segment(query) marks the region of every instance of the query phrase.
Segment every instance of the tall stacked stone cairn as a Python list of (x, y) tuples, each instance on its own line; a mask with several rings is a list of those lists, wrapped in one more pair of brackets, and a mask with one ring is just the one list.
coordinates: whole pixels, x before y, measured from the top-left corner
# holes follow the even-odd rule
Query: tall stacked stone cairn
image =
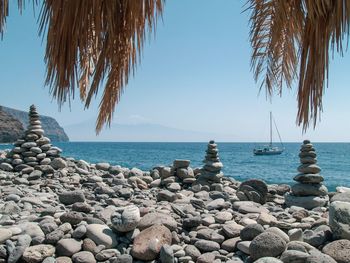
[(44, 131), (41, 125), (40, 118), (35, 106), (31, 104), (29, 114), (29, 125), (23, 137), (19, 139), (14, 143), (14, 147), (7, 155), (7, 159), (4, 161), (9, 164), (8, 171), (12, 169), (18, 172), (27, 173), (31, 173), (37, 165), (49, 165), (52, 160), (60, 156), (61, 149), (54, 147), (50, 144), (50, 139), (44, 136)]
[(222, 162), (220, 162), (217, 145), (214, 140), (210, 140), (208, 144), (205, 158), (203, 161), (204, 165), (205, 164), (201, 170), (200, 176), (199, 176), (198, 180), (201, 181), (205, 181), (210, 183), (214, 183), (221, 182), (222, 176), (223, 178), (223, 174), (220, 170), (224, 167), (223, 166)]
[(328, 194), (328, 189), (321, 183), (325, 180), (320, 174), (321, 168), (316, 164), (317, 162), (315, 149), (309, 140), (304, 140), (299, 153), (300, 161), (301, 164), (298, 169), (299, 174), (294, 177), (294, 179), (297, 183), (293, 185), (291, 189), (291, 193), (287, 193), (285, 196), (285, 201), (287, 206), (296, 206), (303, 207), (307, 209), (312, 209), (316, 207), (320, 207), (324, 206), (328, 203), (329, 199)]

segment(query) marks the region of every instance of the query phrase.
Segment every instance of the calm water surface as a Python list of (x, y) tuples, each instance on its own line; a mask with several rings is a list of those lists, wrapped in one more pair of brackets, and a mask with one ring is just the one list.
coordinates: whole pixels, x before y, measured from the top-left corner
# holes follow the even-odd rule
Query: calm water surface
[[(136, 167), (144, 170), (148, 170), (157, 165), (170, 165), (174, 159), (187, 159), (191, 160), (191, 166), (196, 167), (201, 166), (205, 153), (207, 143), (134, 143), (100, 142), (69, 142), (67, 143), (55, 143), (55, 145), (63, 149), (64, 156), (73, 157), (77, 159), (83, 159), (92, 163), (103, 162), (107, 162), (131, 168)], [(256, 145), (253, 143), (218, 143), (220, 157), (224, 165), (223, 171), (226, 176), (230, 176), (238, 180), (245, 180), (251, 178), (259, 178), (271, 183), (286, 183), (290, 184), (293, 182), (292, 178), (297, 174), (296, 170), (299, 164), (298, 151), (299, 153), (300, 143), (289, 143), (285, 144), (286, 151), (280, 155), (274, 156), (254, 156), (252, 150)], [(314, 143), (318, 157), (318, 163), (322, 170), (321, 174), (325, 177), (325, 182), (330, 190), (334, 190), (336, 186), (340, 185), (350, 187), (350, 143)], [(0, 149), (11, 148), (11, 145), (0, 145)]]

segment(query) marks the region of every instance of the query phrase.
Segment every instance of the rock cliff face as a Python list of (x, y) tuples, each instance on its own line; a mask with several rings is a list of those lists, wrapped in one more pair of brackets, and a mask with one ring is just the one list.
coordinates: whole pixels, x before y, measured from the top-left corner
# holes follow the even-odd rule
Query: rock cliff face
[(9, 143), (13, 142), (24, 134), (24, 129), (22, 123), (11, 115), (1, 110), (1, 106), (0, 109), (0, 142), (3, 143)]
[[(42, 126), (45, 132), (45, 135), (51, 139), (51, 141), (69, 141), (69, 139), (63, 128), (62, 128), (54, 118), (46, 116), (40, 116), (40, 121), (41, 119)], [(22, 133), (24, 130), (23, 128), (28, 126), (29, 122), (28, 112), (14, 109), (2, 106), (0, 106), (0, 112), (3, 112), (13, 117), (13, 119), (18, 120), (21, 124), (22, 122)], [(3, 132), (1, 128), (0, 131), (0, 136), (1, 136)], [(4, 124), (2, 120), (0, 120), (0, 124)], [(18, 137), (11, 141), (11, 142), (15, 141)], [(0, 142), (4, 142), (1, 140), (0, 138)], [(16, 136), (16, 134), (13, 135)]]

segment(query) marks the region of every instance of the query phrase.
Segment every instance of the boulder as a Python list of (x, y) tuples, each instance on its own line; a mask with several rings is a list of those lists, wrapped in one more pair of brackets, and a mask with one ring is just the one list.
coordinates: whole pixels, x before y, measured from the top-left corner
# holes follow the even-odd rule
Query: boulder
[(171, 245), (172, 237), (171, 233), (169, 229), (163, 225), (154, 225), (143, 230), (136, 236), (134, 240), (133, 245), (131, 252), (132, 256), (140, 260), (149, 261), (154, 260), (158, 256), (162, 246), (167, 245)]
[(350, 239), (350, 203), (346, 202), (337, 201), (333, 202), (332, 202), (329, 208), (329, 224), (333, 232), (333, 236), (337, 239)]
[(149, 227), (157, 224), (161, 224), (165, 226), (171, 230), (172, 231), (176, 230), (177, 228), (177, 223), (174, 218), (167, 214), (154, 212), (155, 213), (149, 213), (143, 216), (139, 222), (138, 224), (138, 228), (141, 230), (145, 229)]
[(27, 248), (26, 249), (24, 252), (22, 257), (25, 262), (30, 263), (39, 263), (43, 261), (44, 259), (53, 255), (54, 255), (55, 251), (55, 247), (51, 245), (44, 245), (40, 244), (40, 245), (31, 246)]
[(87, 229), (86, 236), (93, 241), (98, 245), (103, 245), (107, 248), (109, 248), (116, 247), (118, 244), (117, 239), (115, 234), (107, 225), (97, 224), (89, 224), (88, 226), (87, 224)]
[(132, 206), (128, 206), (123, 209), (123, 211), (117, 211), (112, 214), (111, 218), (111, 222), (113, 226), (117, 231), (122, 232), (128, 232), (135, 229), (137, 226), (140, 220), (140, 213), (139, 208), (133, 205)]
[(334, 259), (337, 263), (349, 263), (350, 261), (350, 240), (342, 239), (341, 240), (337, 240), (330, 243), (325, 246), (322, 250), (322, 252), (328, 255)]
[(79, 202), (83, 202), (85, 201), (85, 197), (83, 192), (80, 190), (75, 190), (73, 191), (66, 191), (60, 194), (59, 195), (59, 201), (65, 205), (70, 205)]
[(286, 247), (286, 242), (280, 236), (270, 232), (264, 232), (253, 239), (250, 245), (249, 250), (251, 257), (255, 260), (264, 257), (276, 257), (280, 255), (285, 251)]

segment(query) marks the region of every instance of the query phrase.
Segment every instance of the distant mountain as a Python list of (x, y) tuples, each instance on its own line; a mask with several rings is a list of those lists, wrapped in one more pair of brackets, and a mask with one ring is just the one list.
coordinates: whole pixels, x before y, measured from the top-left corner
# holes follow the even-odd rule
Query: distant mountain
[(112, 124), (110, 128), (106, 128), (96, 137), (94, 123), (93, 121), (87, 121), (85, 122), (67, 126), (64, 127), (69, 136), (72, 141), (108, 141), (131, 142), (139, 141), (146, 142), (166, 142), (179, 141), (186, 142), (208, 141), (211, 139), (217, 139), (219, 135), (213, 133), (185, 130), (169, 127), (157, 124), (144, 123), (134, 124)]
[(6, 112), (5, 112), (0, 109), (0, 143), (9, 143), (13, 142), (24, 134), (24, 129), (22, 123), (11, 115)]
[[(69, 139), (63, 128), (62, 128), (54, 118), (40, 115), (40, 119), (43, 128), (45, 132), (45, 136), (49, 137), (52, 141), (69, 141)], [(18, 110), (2, 106), (0, 106), (0, 111), (4, 112), (11, 116), (22, 124), (25, 129), (28, 126), (29, 122), (28, 112)]]

